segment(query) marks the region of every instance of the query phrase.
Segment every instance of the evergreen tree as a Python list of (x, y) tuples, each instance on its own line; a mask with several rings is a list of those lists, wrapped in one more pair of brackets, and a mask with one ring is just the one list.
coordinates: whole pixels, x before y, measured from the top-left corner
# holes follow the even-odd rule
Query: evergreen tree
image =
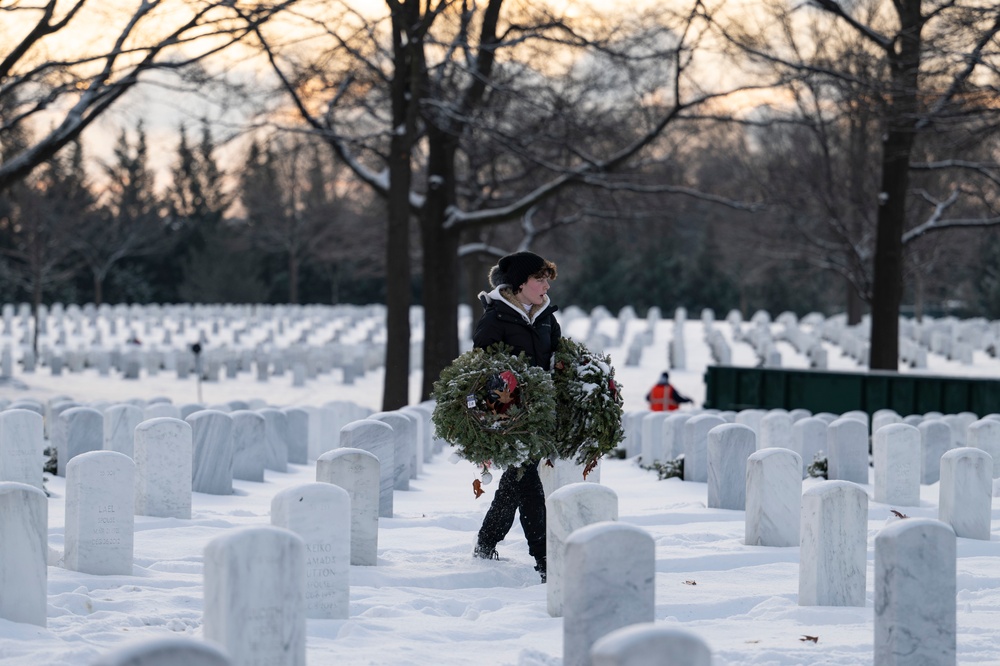
[[(196, 302), (218, 302), (228, 300), (255, 300), (245, 292), (236, 293), (228, 287), (252, 277), (253, 265), (226, 268), (225, 263), (232, 258), (231, 231), (223, 219), (234, 198), (224, 187), (225, 172), (220, 168), (214, 155), (215, 145), (208, 123), (203, 125), (200, 142), (195, 147), (189, 144), (186, 127), (180, 126), (177, 162), (172, 172), (173, 180), (168, 195), (170, 208), (168, 234), (173, 240), (172, 249), (155, 268), (163, 286), (162, 290), (170, 300), (190, 300)], [(244, 286), (253, 284), (250, 279)], [(255, 288), (249, 293), (258, 293)]]
[(711, 308), (717, 312), (725, 312), (737, 305), (739, 301), (738, 290), (729, 277), (719, 266), (720, 256), (719, 248), (712, 234), (704, 233), (693, 261), (686, 269), (683, 283), (684, 287), (680, 292), (681, 303), (690, 311), (696, 314), (705, 308)]
[[(92, 201), (80, 168), (81, 160), (79, 144), (71, 144), (70, 155), (59, 153), (40, 167), (32, 176), (8, 188), (5, 192), (4, 214), (0, 228), (0, 251), (4, 258), (2, 268), (5, 279), (24, 293), (30, 301), (35, 322), (33, 346), (37, 354), (38, 324), (38, 310), (45, 296), (67, 286), (77, 270), (72, 244), (68, 240), (76, 236)], [(64, 294), (66, 300), (72, 300), (72, 294)]]
[(130, 143), (127, 130), (121, 130), (114, 151), (114, 161), (102, 166), (108, 185), (100, 204), (98, 214), (83, 219), (78, 233), (72, 239), (72, 244), (93, 276), (93, 301), (100, 305), (104, 300), (104, 285), (111, 271), (124, 259), (152, 255), (163, 251), (166, 246), (162, 220), (162, 205), (155, 191), (154, 175), (148, 164), (148, 150), (145, 131), (141, 122), (136, 127), (135, 144)]
[[(257, 252), (274, 257), (275, 261), (266, 261), (273, 300), (300, 303), (300, 280), (303, 269), (316, 263), (334, 241), (340, 204), (333, 192), (332, 168), (315, 147), (298, 140), (262, 145), (255, 141), (250, 147), (240, 186), (241, 198), (246, 214), (245, 231)], [(281, 287), (284, 293), (275, 293)]]
[(983, 316), (992, 319), (1000, 318), (1000, 233), (994, 232), (984, 233), (982, 239), (978, 246), (978, 259), (979, 269), (973, 283), (973, 288), (977, 309)]

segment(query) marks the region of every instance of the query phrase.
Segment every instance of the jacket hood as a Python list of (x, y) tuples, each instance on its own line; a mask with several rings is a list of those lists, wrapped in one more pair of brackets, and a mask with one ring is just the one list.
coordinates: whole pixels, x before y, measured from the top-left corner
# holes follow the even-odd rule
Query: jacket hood
[(502, 292), (510, 290), (506, 284), (501, 284), (493, 289), (489, 292), (481, 291), (478, 296), (485, 308), (491, 305), (501, 304), (505, 305), (514, 312), (520, 315), (526, 323), (533, 324), (545, 312), (554, 307), (549, 297), (545, 294), (543, 303), (532, 312), (531, 316), (517, 300), (510, 297)]

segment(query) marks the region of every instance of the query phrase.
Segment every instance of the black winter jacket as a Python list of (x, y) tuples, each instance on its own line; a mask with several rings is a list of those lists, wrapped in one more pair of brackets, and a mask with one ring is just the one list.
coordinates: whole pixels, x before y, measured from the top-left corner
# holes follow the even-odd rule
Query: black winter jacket
[(553, 313), (559, 308), (551, 303), (535, 315), (532, 322), (528, 322), (526, 313), (510, 304), (500, 294), (496, 288), (488, 294), (480, 292), (480, 299), (483, 303), (485, 310), (478, 323), (473, 336), (473, 341), (476, 348), (486, 348), (498, 342), (502, 342), (513, 347), (515, 354), (524, 352), (528, 364), (551, 370), (551, 359), (561, 337), (561, 329)]

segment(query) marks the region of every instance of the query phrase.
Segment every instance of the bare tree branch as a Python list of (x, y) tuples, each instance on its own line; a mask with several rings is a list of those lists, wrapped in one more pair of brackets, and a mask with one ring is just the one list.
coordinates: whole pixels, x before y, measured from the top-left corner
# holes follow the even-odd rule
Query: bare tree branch
[[(87, 0), (79, 0), (60, 22), (49, 23), (56, 1), (52, 0), (45, 7), (42, 18), (4, 59), (4, 69), (0, 70), (0, 107), (23, 124), (36, 112), (51, 109), (56, 101), (72, 101), (49, 130), (20, 151), (5, 158), (0, 167), (0, 190), (23, 178), (35, 168), (81, 134), (90, 124), (140, 81), (145, 74), (155, 70), (178, 69), (216, 54), (242, 41), (261, 25), (269, 21), (297, 1), (263, 2), (250, 6), (221, 0), (192, 5), (193, 12), (155, 41), (144, 43), (142, 35), (148, 22), (157, 21), (160, 35), (166, 18), (153, 11), (161, 5), (160, 0), (143, 0), (119, 30), (112, 46), (105, 53), (59, 61), (49, 61), (30, 69), (26, 75), (34, 78), (46, 69), (56, 69), (69, 75), (68, 85), (42, 85), (41, 96), (35, 100), (29, 87), (35, 81), (15, 69), (35, 49), (42, 49), (45, 36), (57, 37), (74, 29), (72, 22)], [(206, 47), (191, 55), (183, 55), (177, 48), (202, 42)], [(100, 70), (93, 73), (78, 71), (79, 66), (90, 62), (103, 62)]]

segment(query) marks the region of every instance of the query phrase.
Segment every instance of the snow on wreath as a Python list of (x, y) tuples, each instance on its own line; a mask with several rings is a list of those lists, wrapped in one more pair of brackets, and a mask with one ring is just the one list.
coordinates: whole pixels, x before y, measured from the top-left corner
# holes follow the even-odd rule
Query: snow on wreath
[[(512, 347), (499, 343), (484, 349), (476, 348), (462, 354), (445, 369), (434, 384), (432, 396), (436, 402), (432, 416), (436, 436), (456, 446), (457, 455), (481, 467), (484, 480), (488, 483), (490, 467), (504, 468), (559, 455), (553, 444), (554, 434), (555, 393), (551, 375), (542, 368), (530, 366), (522, 354), (515, 356)], [(478, 478), (473, 484), (478, 497), (481, 492)]]
[(583, 344), (564, 337), (560, 342), (555, 357), (553, 373), (556, 405), (556, 444), (561, 458), (574, 459), (577, 464), (584, 465), (584, 478), (593, 470), (601, 456), (611, 451), (623, 441), (622, 414), (623, 399), (620, 386), (615, 379), (610, 357), (592, 352)]

